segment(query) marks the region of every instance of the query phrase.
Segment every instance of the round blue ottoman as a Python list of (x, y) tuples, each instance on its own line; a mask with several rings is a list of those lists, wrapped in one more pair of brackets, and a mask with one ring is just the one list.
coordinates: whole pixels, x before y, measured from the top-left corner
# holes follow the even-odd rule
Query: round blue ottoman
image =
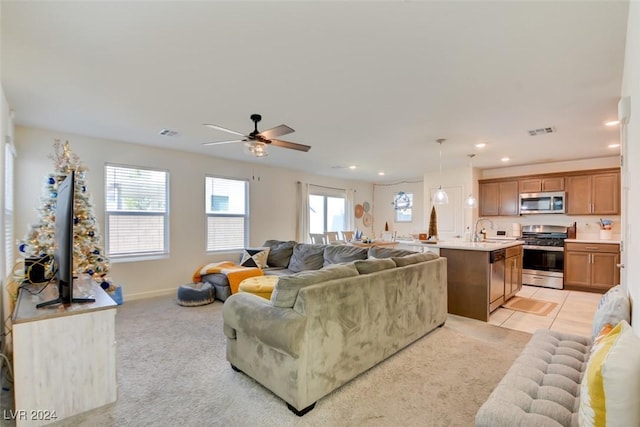
[(198, 283), (193, 283), (182, 285), (178, 288), (177, 295), (177, 301), (179, 305), (186, 306), (197, 306), (209, 304), (214, 301), (214, 293), (211, 284), (206, 282), (202, 282)]

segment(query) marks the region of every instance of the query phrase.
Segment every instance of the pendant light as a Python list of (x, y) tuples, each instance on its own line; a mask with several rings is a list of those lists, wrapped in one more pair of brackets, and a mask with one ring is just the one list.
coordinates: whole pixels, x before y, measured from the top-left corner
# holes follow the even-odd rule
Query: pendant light
[[(472, 191), (467, 198), (465, 200), (465, 208), (471, 209), (477, 207), (477, 199), (474, 197)], [(468, 153), (470, 170), (472, 171), (473, 169), (472, 164), (472, 160), (474, 156), (475, 158), (475, 154), (469, 154)]]
[(448, 204), (449, 202), (448, 196), (446, 192), (442, 188), (441, 181), (442, 183), (442, 143), (446, 140), (441, 138), (436, 140), (437, 143), (440, 144), (439, 155), (440, 180), (440, 184), (438, 190), (434, 193), (432, 201), (433, 204), (438, 205)]

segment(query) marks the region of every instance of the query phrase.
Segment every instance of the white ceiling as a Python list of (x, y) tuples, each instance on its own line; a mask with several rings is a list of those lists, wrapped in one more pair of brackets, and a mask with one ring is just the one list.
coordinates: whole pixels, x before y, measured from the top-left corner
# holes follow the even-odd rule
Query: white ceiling
[[(628, 3), (619, 1), (471, 1), (227, 2), (214, 1), (136, 2), (1, 2), (2, 84), (17, 124), (305, 170), (312, 173), (371, 181), (390, 181), (421, 176), (425, 172), (438, 170), (438, 138), (448, 139), (442, 146), (443, 168), (469, 165), (467, 154), (477, 153), (472, 165), (483, 168), (503, 167), (500, 157), (509, 156), (513, 165), (617, 155), (607, 145), (620, 139), (618, 127), (605, 127), (602, 122), (616, 118), (622, 78)], [(252, 130), (251, 113), (261, 113), (260, 131), (284, 123), (297, 130), (283, 139), (313, 146), (308, 153), (271, 146), (269, 157), (258, 159), (244, 155), (241, 143), (204, 147), (203, 142), (231, 139), (232, 135), (201, 126), (206, 122), (247, 133)], [(527, 130), (553, 126), (557, 133), (531, 137)], [(159, 136), (162, 127), (179, 131), (176, 137)], [(482, 151), (473, 147), (478, 141), (489, 144)], [(355, 171), (343, 168), (352, 164), (359, 166)]]

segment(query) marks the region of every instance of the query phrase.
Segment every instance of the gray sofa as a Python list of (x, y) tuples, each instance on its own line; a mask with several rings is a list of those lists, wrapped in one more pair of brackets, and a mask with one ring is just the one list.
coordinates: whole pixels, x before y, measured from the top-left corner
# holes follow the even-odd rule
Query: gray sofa
[[(284, 276), (291, 275), (308, 270), (318, 270), (328, 265), (367, 259), (370, 251), (372, 256), (380, 257), (401, 256), (411, 254), (416, 252), (383, 248), (373, 248), (369, 251), (365, 248), (354, 247), (347, 245), (326, 245), (299, 243), (292, 241), (268, 240), (261, 246), (270, 248), (267, 263), (268, 267), (263, 270), (265, 275), (273, 275)], [(231, 290), (227, 276), (219, 273), (202, 275), (202, 280), (213, 285), (215, 298), (224, 301), (231, 295)]]
[[(536, 331), (531, 339), (500, 382), (476, 414), (475, 421), (476, 427), (578, 427), (581, 401), (581, 384), (588, 365), (594, 339), (606, 324), (615, 325), (622, 321), (630, 322), (631, 306), (628, 296), (618, 284), (603, 296), (594, 317), (591, 336), (587, 337), (543, 329)], [(629, 381), (640, 381), (640, 378), (630, 378)]]
[(238, 293), (227, 298), (223, 307), (224, 331), (227, 338), (227, 358), (233, 368), (250, 376), (284, 400), (292, 411), (298, 415), (303, 415), (314, 407), (316, 401), (443, 324), (447, 316), (447, 292), (446, 259), (431, 253), (397, 252), (371, 249), (367, 254), (376, 257), (339, 264), (330, 263), (322, 269), (303, 271), (279, 277), (270, 301), (248, 293)]

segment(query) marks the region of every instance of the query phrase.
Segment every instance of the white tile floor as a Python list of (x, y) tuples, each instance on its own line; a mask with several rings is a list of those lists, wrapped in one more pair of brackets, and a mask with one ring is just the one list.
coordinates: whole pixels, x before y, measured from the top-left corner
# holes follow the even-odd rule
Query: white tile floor
[(491, 315), (488, 323), (507, 328), (532, 333), (537, 329), (543, 328), (572, 333), (585, 336), (591, 336), (591, 323), (602, 294), (552, 289), (524, 285), (518, 296), (553, 302), (559, 304), (546, 317), (512, 310), (501, 307), (494, 311)]

